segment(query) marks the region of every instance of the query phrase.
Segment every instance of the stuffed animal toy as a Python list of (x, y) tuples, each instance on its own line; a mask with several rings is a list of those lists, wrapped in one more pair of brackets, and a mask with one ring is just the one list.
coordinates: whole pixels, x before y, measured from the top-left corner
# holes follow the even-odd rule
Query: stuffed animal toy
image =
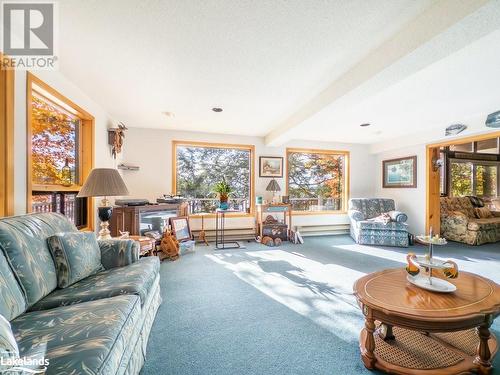
[(275, 238), (274, 241), (274, 245), (276, 246), (280, 246), (282, 244), (282, 240), (279, 238)]
[(161, 251), (164, 255), (163, 259), (160, 254), (160, 260), (166, 259), (167, 258), (172, 261), (178, 260), (179, 256), (179, 244), (175, 237), (174, 237), (169, 229), (165, 230), (165, 231), (161, 241), (160, 247)]

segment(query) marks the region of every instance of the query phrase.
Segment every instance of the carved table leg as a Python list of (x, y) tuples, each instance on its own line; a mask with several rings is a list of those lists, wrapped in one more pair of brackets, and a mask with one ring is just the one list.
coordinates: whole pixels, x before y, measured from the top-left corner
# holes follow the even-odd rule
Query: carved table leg
[(375, 328), (375, 324), (373, 319), (365, 316), (365, 326), (366, 334), (364, 346), (365, 351), (362, 354), (362, 359), (364, 364), (366, 368), (371, 369), (375, 369), (375, 361), (376, 361), (374, 353), (375, 347), (375, 341), (373, 336)]
[(479, 338), (479, 342), (477, 350), (477, 355), (474, 363), (478, 365), (478, 374), (485, 375), (490, 373), (492, 367), (491, 360), (491, 353), (489, 347), (488, 342), (490, 338), (490, 333), (489, 328), (492, 322), (490, 317), (486, 322), (477, 329), (478, 334)]
[(381, 323), (378, 329), (378, 333), (381, 338), (386, 341), (395, 339), (395, 337), (393, 333), (393, 326), (385, 323)]

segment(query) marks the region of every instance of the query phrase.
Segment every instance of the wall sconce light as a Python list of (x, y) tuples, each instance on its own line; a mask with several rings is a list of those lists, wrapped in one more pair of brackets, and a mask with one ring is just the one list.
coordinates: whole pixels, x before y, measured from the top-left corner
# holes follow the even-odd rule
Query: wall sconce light
[(432, 168), (434, 172), (437, 172), (443, 165), (444, 164), (442, 159), (439, 159), (435, 157), (433, 157), (432, 162)]

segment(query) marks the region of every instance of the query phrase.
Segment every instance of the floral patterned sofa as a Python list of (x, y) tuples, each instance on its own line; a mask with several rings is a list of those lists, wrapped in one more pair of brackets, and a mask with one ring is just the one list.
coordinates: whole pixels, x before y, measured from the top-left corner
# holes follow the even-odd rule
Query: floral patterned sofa
[(64, 289), (57, 289), (56, 270), (46, 239), (56, 233), (77, 231), (76, 227), (60, 214), (31, 214), (0, 219), (0, 314), (8, 320), (18, 345), (20, 357), (42, 355), (50, 361), (45, 374), (138, 374), (144, 362), (149, 334), (158, 308), (161, 302), (159, 282), (159, 260), (155, 257), (139, 259), (137, 243), (130, 240), (115, 240), (99, 241), (103, 270)]
[[(394, 200), (390, 199), (372, 198), (354, 198), (349, 200), (349, 209), (348, 213), (351, 221), (350, 232), (353, 239), (360, 244), (408, 247), (409, 240), (408, 235), (407, 215), (399, 211), (395, 211), (395, 205)], [(386, 223), (375, 219), (386, 212), (390, 217), (390, 221)]]
[(441, 219), (441, 235), (449, 240), (465, 243), (471, 245), (478, 245), (500, 241), (500, 213), (491, 211), (492, 218), (477, 218), (475, 209), (469, 197), (443, 197), (440, 199)]

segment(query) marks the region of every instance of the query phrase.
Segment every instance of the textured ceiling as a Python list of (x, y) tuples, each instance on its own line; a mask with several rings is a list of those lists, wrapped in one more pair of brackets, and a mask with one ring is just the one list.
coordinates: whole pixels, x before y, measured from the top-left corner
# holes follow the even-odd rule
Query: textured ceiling
[[(115, 118), (132, 127), (171, 129), (264, 136), (273, 131), (291, 115), (402, 30), (411, 22), (435, 6), (433, 0), (351, 0), (279, 1), (219, 0), (215, 1), (105, 0), (60, 0), (60, 70)], [(415, 127), (445, 126), (451, 120), (460, 121), (492, 107), (499, 93), (491, 75), (498, 77), (500, 39), (498, 34), (500, 1), (493, 1), (482, 12), (477, 12), (385, 69), (336, 102), (328, 103), (299, 124), (287, 130), (288, 137), (349, 142), (373, 143), (416, 131)], [(374, 125), (360, 132), (358, 124), (371, 121)], [(210, 110), (217, 105), (225, 110), (217, 115)], [(174, 112), (174, 117), (163, 116), (164, 111)], [(454, 2), (442, 1), (444, 5), (453, 6)], [(483, 0), (470, 0), (482, 6)]]
[[(105, 108), (114, 118), (136, 127), (166, 128), (239, 134), (264, 135), (299, 106), (317, 93), (428, 6), (431, 0), (268, 1), (181, 1), (65, 0), (60, 2), (60, 66), (63, 73)], [(218, 115), (209, 110), (215, 106), (223, 106), (224, 112)], [(161, 115), (163, 111), (175, 112), (173, 120)]]

